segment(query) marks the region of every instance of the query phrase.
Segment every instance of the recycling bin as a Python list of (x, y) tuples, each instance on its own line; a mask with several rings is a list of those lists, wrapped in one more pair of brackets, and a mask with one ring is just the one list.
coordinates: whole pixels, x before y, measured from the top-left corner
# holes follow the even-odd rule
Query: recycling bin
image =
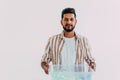
[(54, 65), (50, 66), (49, 71), (49, 75), (51, 76), (51, 80), (91, 80), (92, 75), (94, 72), (88, 65), (84, 65), (80, 64), (82, 65), (76, 65), (72, 66), (68, 65), (70, 66), (60, 65)]

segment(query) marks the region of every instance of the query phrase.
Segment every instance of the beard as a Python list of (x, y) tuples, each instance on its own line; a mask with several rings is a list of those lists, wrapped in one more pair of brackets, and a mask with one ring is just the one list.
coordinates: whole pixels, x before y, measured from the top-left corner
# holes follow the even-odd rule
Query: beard
[[(66, 32), (70, 32), (74, 30), (75, 26), (74, 26), (70, 29), (68, 28), (67, 30), (67, 28), (63, 26), (63, 28)], [(64, 25), (67, 26), (68, 27), (69, 26), (73, 26), (69, 24)]]

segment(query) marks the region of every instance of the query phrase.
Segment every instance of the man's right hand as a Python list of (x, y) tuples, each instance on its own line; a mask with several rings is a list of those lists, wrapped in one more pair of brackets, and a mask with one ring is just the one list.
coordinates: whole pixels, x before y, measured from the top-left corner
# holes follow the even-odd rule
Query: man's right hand
[(42, 62), (41, 65), (45, 73), (48, 74), (49, 66), (49, 64), (45, 62)]

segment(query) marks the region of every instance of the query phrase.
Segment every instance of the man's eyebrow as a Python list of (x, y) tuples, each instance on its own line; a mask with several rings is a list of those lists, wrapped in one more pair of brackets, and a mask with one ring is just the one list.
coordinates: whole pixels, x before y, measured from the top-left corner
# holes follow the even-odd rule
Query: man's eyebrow
[[(71, 17), (70, 19), (74, 19), (74, 17)], [(68, 19), (69, 19), (68, 17), (63, 17)]]

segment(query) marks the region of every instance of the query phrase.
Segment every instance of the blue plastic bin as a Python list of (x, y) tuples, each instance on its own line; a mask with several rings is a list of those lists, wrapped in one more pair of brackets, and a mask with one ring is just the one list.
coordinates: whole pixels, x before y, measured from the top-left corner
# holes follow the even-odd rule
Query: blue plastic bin
[[(91, 80), (92, 75), (94, 71), (87, 65), (80, 65), (70, 66), (56, 65), (52, 65), (51, 67), (50, 65), (49, 71), (49, 75), (50, 75), (52, 80)], [(87, 68), (87, 71), (85, 71), (85, 68)]]

